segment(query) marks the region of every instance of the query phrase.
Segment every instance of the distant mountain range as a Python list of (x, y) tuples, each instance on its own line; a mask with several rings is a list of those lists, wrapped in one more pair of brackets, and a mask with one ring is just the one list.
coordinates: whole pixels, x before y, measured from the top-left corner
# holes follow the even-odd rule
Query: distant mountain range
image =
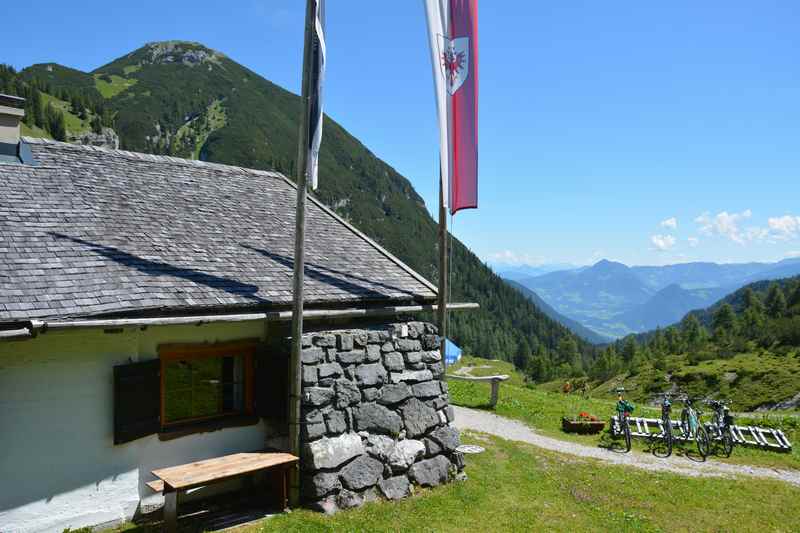
[(603, 260), (589, 267), (552, 272), (536, 276), (508, 278), (533, 292), (560, 314), (581, 324), (602, 336), (615, 338), (670, 325), (682, 319), (687, 312), (710, 306), (725, 296), (750, 283), (761, 280), (780, 279), (800, 274), (800, 257), (773, 263), (722, 264), (701, 262), (662, 266), (639, 266), (629, 267), (621, 263)]
[(570, 270), (580, 268), (576, 265), (565, 263), (557, 263), (537, 265), (527, 265), (511, 266), (499, 264), (494, 264), (490, 263), (490, 265), (502, 278), (515, 281), (538, 276), (558, 271)]

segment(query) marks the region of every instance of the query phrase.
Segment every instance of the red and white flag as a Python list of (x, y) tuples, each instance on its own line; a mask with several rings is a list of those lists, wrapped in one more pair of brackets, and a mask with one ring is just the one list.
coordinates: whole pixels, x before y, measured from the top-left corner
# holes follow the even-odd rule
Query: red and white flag
[(465, 208), (477, 208), (478, 132), (478, 39), (477, 19), (478, 0), (423, 0), (425, 5), (440, 130), (440, 166), (444, 201), (451, 214)]

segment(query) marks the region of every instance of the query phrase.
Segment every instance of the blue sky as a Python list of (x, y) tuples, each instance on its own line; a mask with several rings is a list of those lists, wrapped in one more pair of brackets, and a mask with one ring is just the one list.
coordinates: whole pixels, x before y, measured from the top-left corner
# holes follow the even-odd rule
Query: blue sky
[[(800, 40), (800, 14), (794, 1), (774, 1), (568, 2), (482, 1), (480, 11), (480, 209), (456, 214), (454, 233), (486, 261), (519, 263), (566, 262), (585, 264), (604, 257), (632, 264), (659, 264), (697, 260), (729, 261), (774, 260), (800, 254)], [(39, 0), (5, 11), (0, 60), (20, 68), (32, 63), (53, 61), (84, 70), (91, 70), (150, 41), (172, 39), (199, 40), (290, 90), (299, 91), (303, 5), (299, 0), (94, 2), (68, 3)], [(328, 0), (328, 63), (325, 110), (376, 153), (410, 179), (431, 208), (435, 208), (438, 138), (422, 1)]]

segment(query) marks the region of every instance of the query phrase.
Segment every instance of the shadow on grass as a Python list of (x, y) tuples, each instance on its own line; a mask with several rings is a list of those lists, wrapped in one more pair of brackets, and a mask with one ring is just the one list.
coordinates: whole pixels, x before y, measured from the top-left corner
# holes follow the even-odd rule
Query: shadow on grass
[(621, 454), (628, 453), (625, 449), (624, 440), (622, 436), (614, 436), (608, 431), (604, 431), (601, 435), (600, 439), (598, 442), (598, 447), (602, 448), (614, 453), (619, 453)]

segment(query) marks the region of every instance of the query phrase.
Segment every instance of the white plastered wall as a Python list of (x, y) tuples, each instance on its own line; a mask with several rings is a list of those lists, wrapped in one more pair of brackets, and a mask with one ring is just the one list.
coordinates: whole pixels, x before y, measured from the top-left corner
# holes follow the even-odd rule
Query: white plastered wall
[(113, 365), (156, 358), (158, 345), (164, 343), (211, 342), (264, 337), (263, 321), (195, 326), (166, 326), (126, 329), (121, 333), (105, 333), (101, 330), (88, 330), (44, 333), (31, 340), (0, 343), (0, 532), (61, 531), (65, 528), (117, 522), (131, 518), (139, 505), (159, 504), (161, 500), (144, 483), (153, 479), (150, 470), (231, 453), (261, 449), (269, 436), (263, 422), (251, 426), (230, 428), (163, 441), (154, 435), (121, 445), (113, 445)]

